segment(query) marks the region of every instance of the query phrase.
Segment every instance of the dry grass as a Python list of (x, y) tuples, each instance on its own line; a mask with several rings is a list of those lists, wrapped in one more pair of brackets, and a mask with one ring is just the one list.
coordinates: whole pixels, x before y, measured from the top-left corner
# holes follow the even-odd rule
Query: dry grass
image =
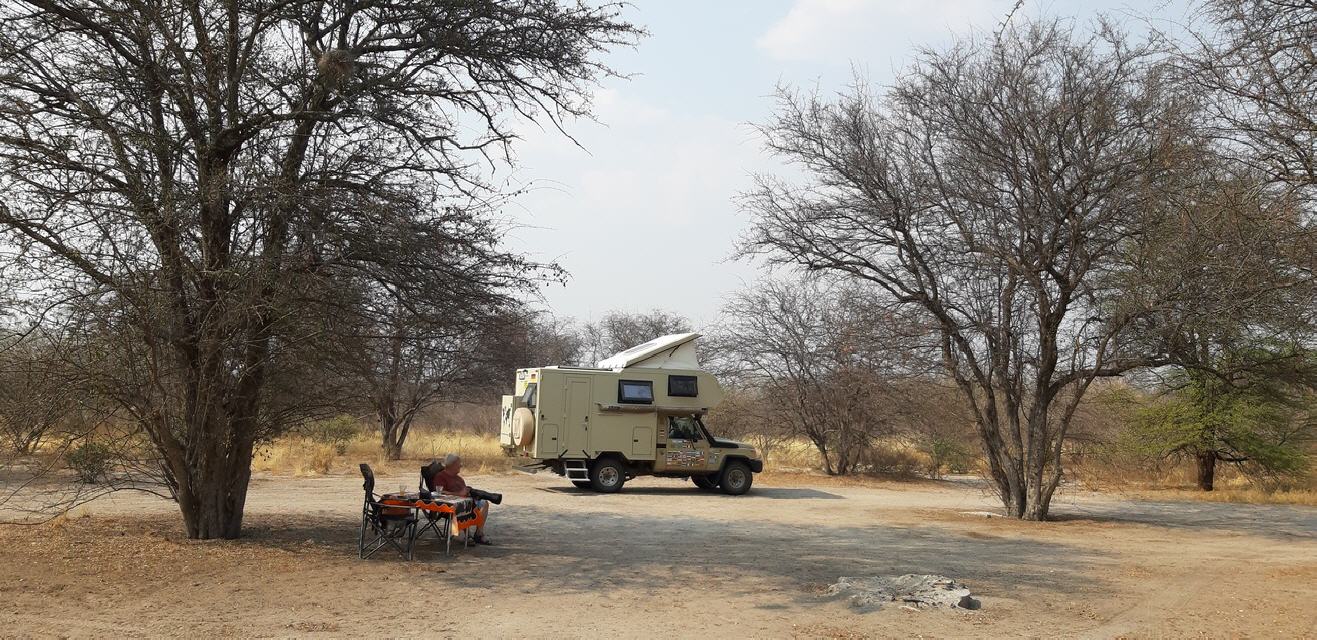
[(1247, 475), (1236, 466), (1218, 464), (1213, 491), (1202, 491), (1196, 487), (1196, 470), (1191, 462), (1159, 468), (1126, 464), (1114, 461), (1091, 458), (1080, 463), (1070, 462), (1066, 468), (1068, 476), (1088, 490), (1146, 499), (1179, 501), (1188, 500), (1218, 502), (1317, 506), (1317, 477), (1310, 476), (1269, 481), (1261, 481)]
[(1257, 504), (1277, 504), (1284, 505), (1317, 506), (1317, 490), (1301, 488), (1285, 488), (1273, 489), (1253, 486), (1237, 488), (1233, 487), (1216, 489), (1209, 492), (1191, 488), (1170, 488), (1134, 490), (1122, 492), (1124, 495), (1151, 500), (1176, 501), (1194, 500), (1199, 501)]
[(816, 470), (822, 467), (822, 461), (817, 449), (805, 439), (795, 439), (776, 444), (765, 453), (765, 467), (786, 471), (797, 471)]
[[(929, 456), (898, 437), (877, 441), (864, 462), (871, 467), (880, 470), (876, 475), (884, 477), (895, 476), (913, 476), (931, 466)], [(823, 468), (823, 461), (816, 447), (806, 439), (793, 439), (774, 443), (764, 454), (766, 467), (790, 473), (814, 473)], [(757, 442), (758, 438), (749, 438), (749, 442)]]
[(441, 458), (448, 452), (455, 452), (462, 456), (465, 468), (472, 473), (486, 473), (511, 469), (511, 460), (504, 455), (495, 437), (458, 432), (413, 432), (404, 446), (402, 460), (396, 461), (385, 460), (377, 434), (363, 433), (345, 444), (341, 454), (335, 445), (319, 442), (305, 436), (289, 435), (262, 447), (253, 462), (253, 470), (295, 476), (313, 476), (334, 473), (353, 473), (357, 464), (364, 462), (376, 469), (386, 471), (413, 470), (430, 459)]

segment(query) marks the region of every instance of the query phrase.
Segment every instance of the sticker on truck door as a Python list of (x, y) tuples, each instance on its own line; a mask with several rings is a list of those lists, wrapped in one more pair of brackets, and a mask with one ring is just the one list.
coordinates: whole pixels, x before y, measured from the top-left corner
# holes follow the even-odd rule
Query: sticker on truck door
[(694, 444), (702, 438), (700, 432), (693, 416), (670, 416), (667, 418), (669, 447), (664, 457), (664, 462), (668, 468), (681, 468), (704, 467), (708, 450)]
[(682, 443), (685, 447), (674, 450), (670, 449), (665, 454), (665, 462), (668, 467), (680, 467), (703, 466), (706, 456), (706, 451), (692, 448), (690, 443)]

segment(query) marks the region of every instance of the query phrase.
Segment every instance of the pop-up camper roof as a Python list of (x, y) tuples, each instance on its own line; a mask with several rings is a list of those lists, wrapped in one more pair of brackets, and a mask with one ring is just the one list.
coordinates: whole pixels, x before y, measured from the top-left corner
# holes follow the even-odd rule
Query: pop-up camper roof
[(681, 333), (662, 336), (637, 346), (627, 349), (599, 362), (597, 367), (607, 369), (619, 369), (631, 367), (667, 369), (698, 369), (699, 365), (695, 350), (695, 340), (701, 336), (697, 333)]

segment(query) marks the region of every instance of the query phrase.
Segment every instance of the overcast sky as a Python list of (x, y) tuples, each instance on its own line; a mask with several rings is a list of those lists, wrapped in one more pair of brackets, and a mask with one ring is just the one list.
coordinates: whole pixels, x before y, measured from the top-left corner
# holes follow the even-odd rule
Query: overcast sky
[[(607, 81), (594, 95), (598, 122), (565, 123), (583, 149), (555, 131), (523, 130), (524, 139), (515, 149), (519, 169), (503, 176), (511, 184), (532, 185), (505, 213), (519, 227), (511, 234), (510, 245), (540, 260), (556, 261), (571, 273), (569, 283), (544, 288), (544, 304), (557, 315), (589, 320), (613, 309), (634, 311), (661, 308), (689, 316), (699, 327), (715, 320), (726, 296), (759, 277), (755, 265), (728, 259), (750, 220), (736, 206), (736, 196), (749, 188), (752, 173), (781, 171), (781, 166), (763, 152), (750, 125), (766, 121), (773, 107), (771, 94), (777, 84), (838, 90), (851, 82), (856, 69), (876, 85), (888, 84), (918, 45), (946, 45), (955, 34), (995, 30), (1016, 0), (636, 0), (626, 16), (651, 32), (634, 50), (614, 50), (605, 62), (631, 78)], [(1187, 0), (1114, 1), (1026, 0), (1017, 16), (1060, 15), (1087, 24), (1100, 12), (1184, 21)]]

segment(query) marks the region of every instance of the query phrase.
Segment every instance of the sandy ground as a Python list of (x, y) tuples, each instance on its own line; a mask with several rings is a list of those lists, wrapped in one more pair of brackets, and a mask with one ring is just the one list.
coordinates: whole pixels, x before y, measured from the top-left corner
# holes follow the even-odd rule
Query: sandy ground
[[(960, 483), (860, 486), (774, 486), (769, 478), (743, 498), (709, 494), (674, 480), (639, 479), (614, 496), (579, 491), (554, 475), (469, 477), (471, 485), (507, 494), (490, 519), (496, 546), (466, 549), (446, 558), (434, 543), (421, 544), (415, 562), (383, 557), (359, 561), (355, 547), (361, 497), (360, 477), (291, 478), (259, 476), (252, 485), (244, 540), (201, 542), (184, 540), (173, 504), (142, 494), (119, 494), (93, 502), (82, 515), (42, 526), (0, 526), (0, 637), (210, 636), (215, 637), (660, 637), (1317, 637), (1317, 508), (1115, 501), (1092, 495), (1068, 496), (1055, 503), (1057, 523), (1026, 523), (966, 514), (995, 508), (980, 488)], [(983, 604), (978, 612), (947, 610), (858, 612), (822, 593), (839, 576), (939, 573), (967, 583)], [(383, 489), (395, 488), (397, 477), (380, 480)]]

